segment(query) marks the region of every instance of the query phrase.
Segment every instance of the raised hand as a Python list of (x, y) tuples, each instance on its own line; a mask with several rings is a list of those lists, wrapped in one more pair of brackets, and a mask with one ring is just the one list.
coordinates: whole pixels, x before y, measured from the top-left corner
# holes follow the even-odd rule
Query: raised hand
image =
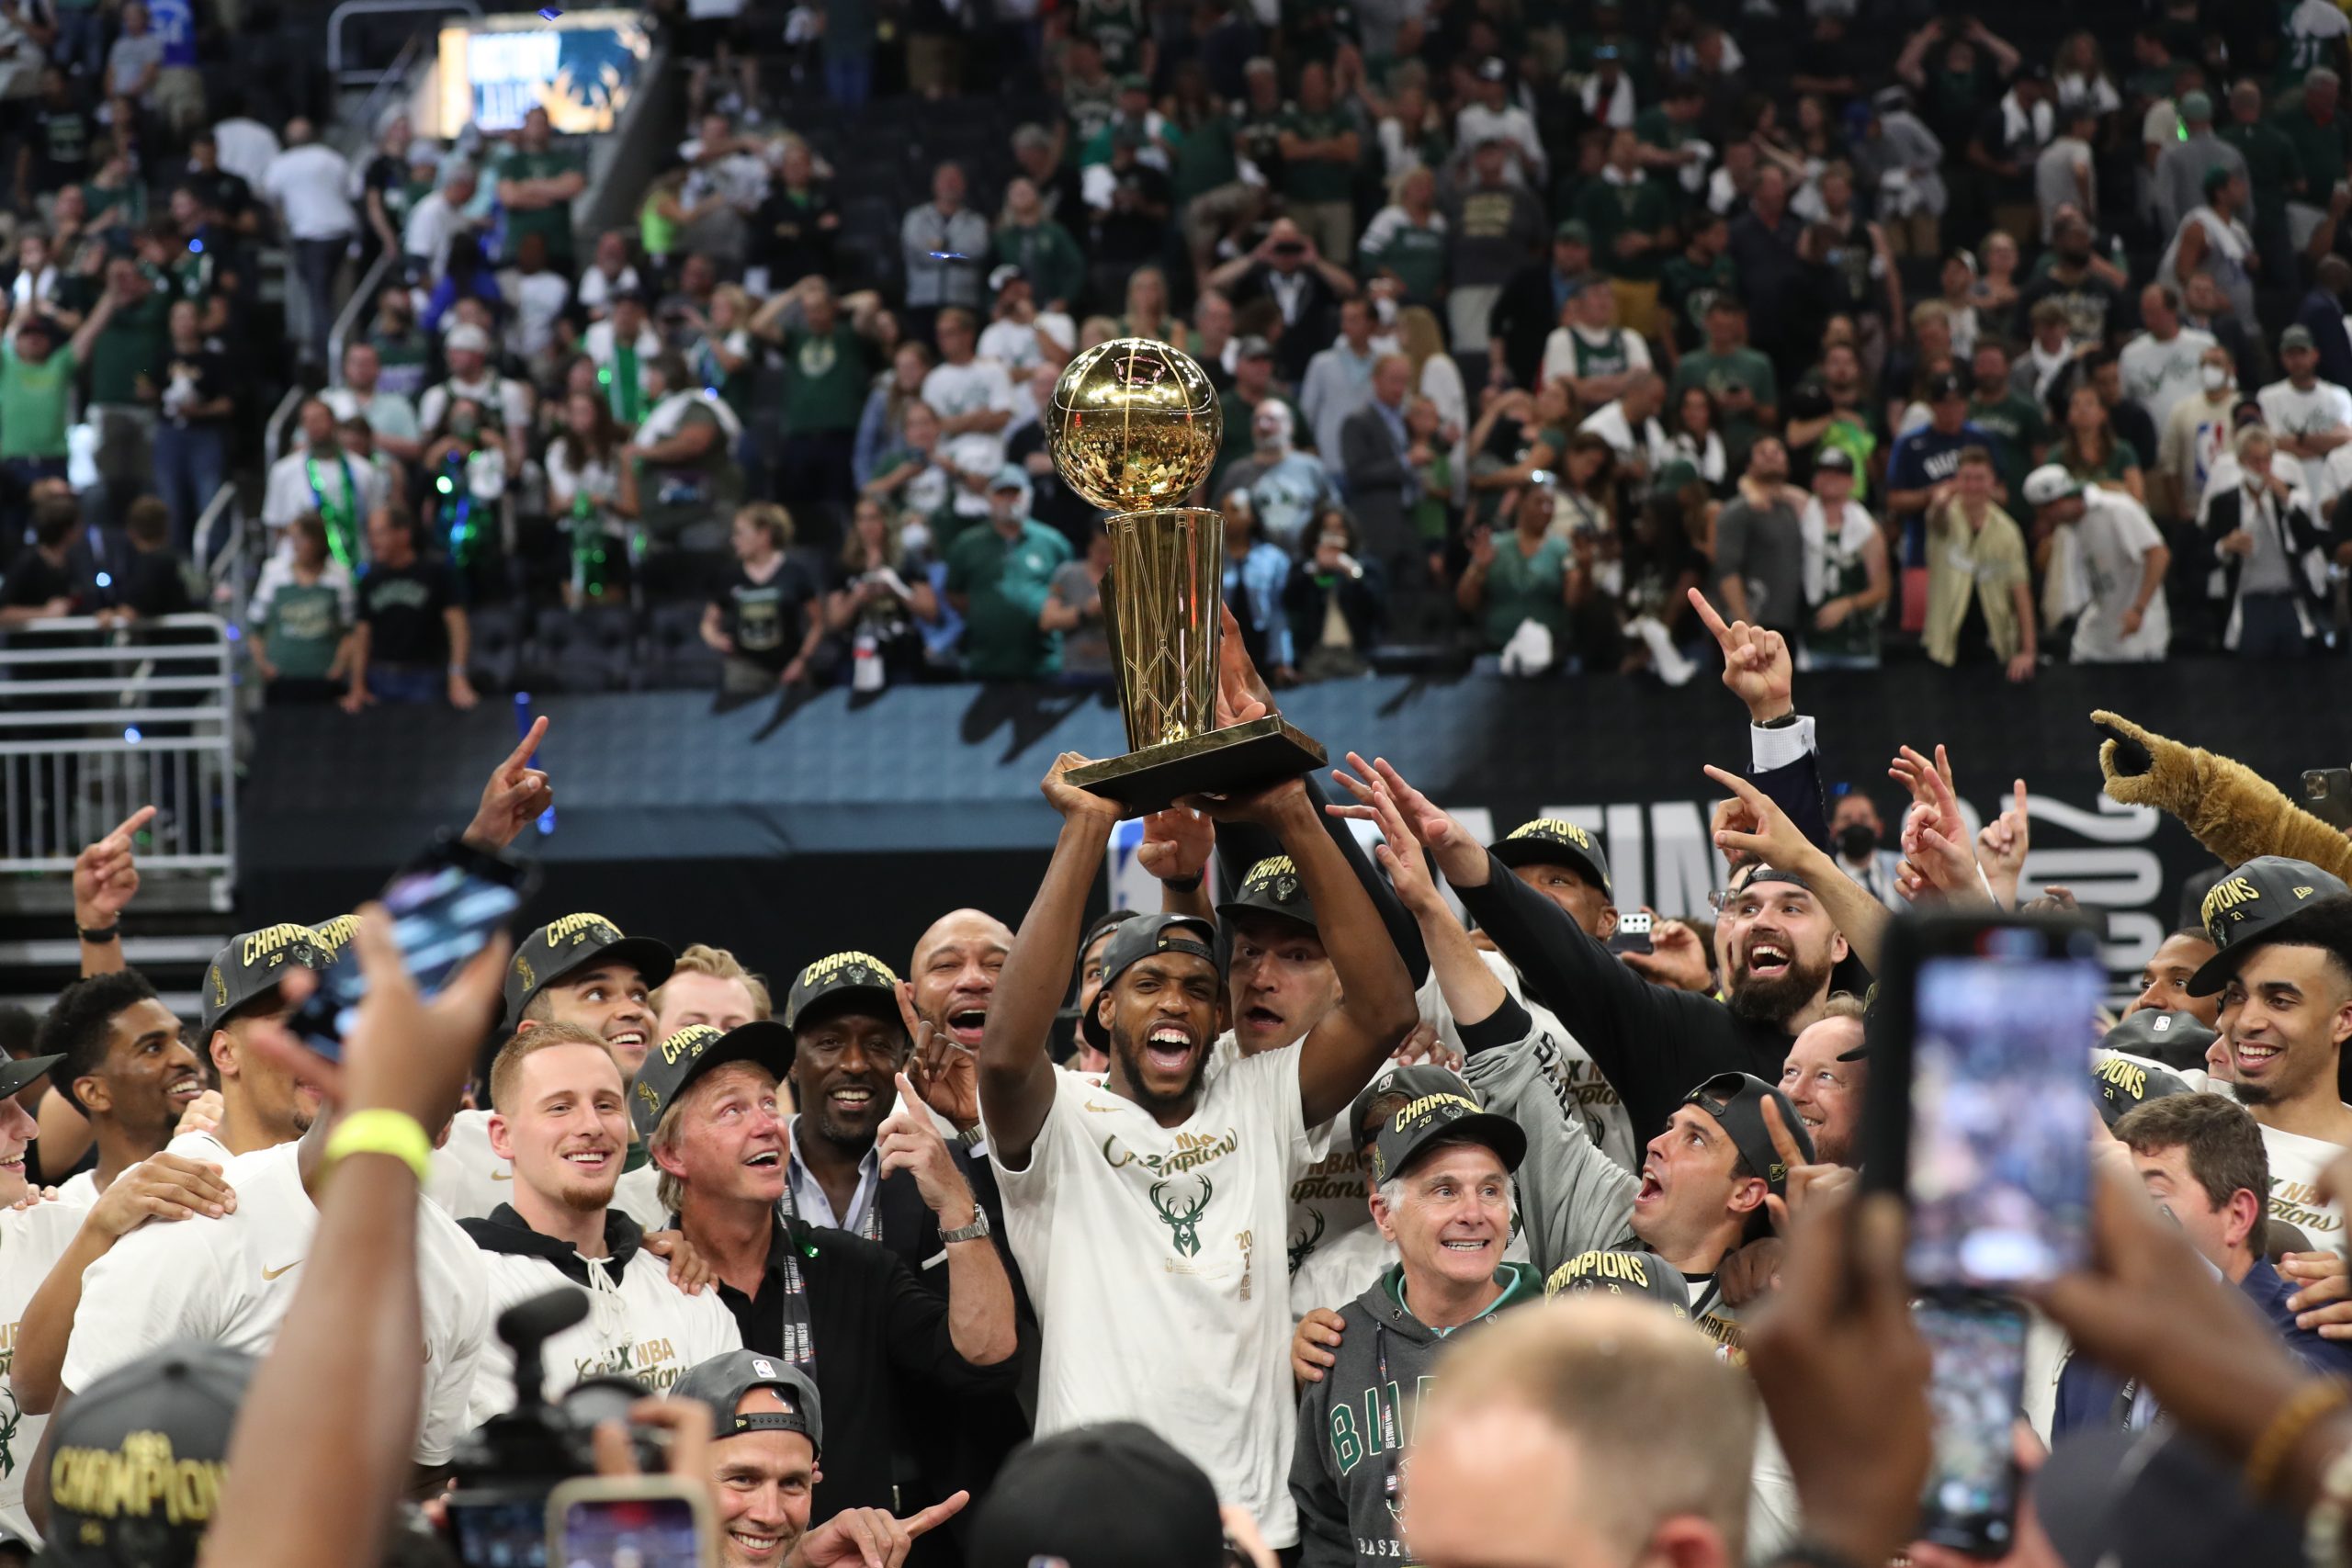
[(529, 765), (548, 727), (548, 718), (542, 714), (510, 754), (492, 772), (483, 788), (475, 816), (462, 836), (466, 842), (495, 852), (504, 850), (553, 803), (548, 774)]
[(1440, 872), (1457, 887), (1481, 886), (1487, 877), (1487, 857), (1485, 850), (1461, 823), (1430, 801), (1383, 758), (1368, 761), (1359, 753), (1351, 751), (1346, 758), (1354, 773), (1335, 768), (1332, 779), (1358, 799), (1359, 805), (1330, 804), (1325, 809), (1335, 817), (1379, 822), (1379, 814), (1370, 803), (1374, 785), (1386, 793), (1409, 832), (1436, 857)]
[(960, 1512), (970, 1500), (969, 1491), (960, 1491), (903, 1520), (876, 1506), (846, 1509), (804, 1537), (795, 1556), (801, 1568), (902, 1568), (914, 1540)]
[(1778, 806), (1767, 795), (1740, 775), (1708, 764), (1702, 769), (1706, 775), (1731, 791), (1736, 798), (1719, 819), (1713, 837), (1715, 844), (1727, 851), (1736, 851), (1779, 869), (1794, 871), (1819, 852)]
[(1387, 875), (1401, 903), (1418, 918), (1444, 909), (1444, 903), (1429, 871), (1421, 843), (1403, 818), (1392, 795), (1380, 782), (1376, 772), (1366, 781), (1335, 770), (1335, 775), (1364, 804), (1350, 811), (1365, 810), (1383, 834), (1383, 841), (1374, 846), (1374, 859)]
[(156, 816), (156, 807), (150, 806), (140, 808), (101, 839), (85, 847), (75, 856), (72, 882), (75, 923), (84, 930), (101, 931), (113, 926), (138, 892), (140, 877), (135, 860), (135, 836)]
[(1982, 881), (1953, 788), (1946, 748), (1939, 744), (1933, 762), (1905, 745), (1890, 765), (1889, 776), (1905, 784), (1920, 808), (1908, 815), (1900, 839), (1906, 863), (1925, 884), (1955, 902), (1984, 901), (1990, 898)]
[(1121, 818), (1123, 809), (1117, 801), (1069, 784), (1065, 776), (1069, 771), (1088, 765), (1091, 760), (1073, 750), (1060, 753), (1039, 786), (1047, 800), (1068, 821), (1094, 820), (1106, 827)]
[(911, 1047), (907, 1073), (922, 1100), (966, 1133), (979, 1123), (976, 1055), (949, 1035), (935, 1030), (916, 1012), (912, 983), (901, 980), (896, 989), (900, 1013)]
[(2012, 806), (1984, 826), (1976, 840), (1976, 854), (1998, 902), (2015, 907), (2023, 863), (2030, 844), (2030, 821), (2026, 784), (2021, 778), (2013, 781)]
[(1700, 588), (1689, 589), (1689, 598), (1703, 626), (1713, 635), (1724, 657), (1724, 684), (1747, 706), (1753, 723), (1763, 724), (1792, 713), (1793, 660), (1784, 638), (1777, 632), (1742, 621), (1726, 624)]
[(1184, 881), (1203, 874), (1216, 844), (1215, 819), (1180, 806), (1148, 814), (1144, 820), (1144, 839), (1137, 852), (1137, 860), (1150, 875), (1161, 881)]
[(876, 1145), (883, 1179), (899, 1170), (912, 1170), (920, 1196), (938, 1219), (943, 1229), (956, 1229), (971, 1223), (974, 1201), (971, 1190), (930, 1118), (918, 1111), (919, 1095), (904, 1072), (896, 1075), (899, 1101), (877, 1129)]
[(1620, 955), (1623, 964), (1655, 984), (1700, 994), (1709, 993), (1714, 986), (1708, 953), (1696, 930), (1686, 921), (1664, 918), (1653, 925), (1651, 953), (1627, 952)]
[(1766, 1128), (1777, 1156), (1786, 1168), (1785, 1196), (1768, 1195), (1765, 1201), (1774, 1233), (1784, 1237), (1790, 1235), (1810, 1201), (1848, 1188), (1856, 1180), (1859, 1172), (1845, 1167), (1804, 1160), (1803, 1151), (1782, 1118), (1778, 1101), (1768, 1099), (1763, 1107)]

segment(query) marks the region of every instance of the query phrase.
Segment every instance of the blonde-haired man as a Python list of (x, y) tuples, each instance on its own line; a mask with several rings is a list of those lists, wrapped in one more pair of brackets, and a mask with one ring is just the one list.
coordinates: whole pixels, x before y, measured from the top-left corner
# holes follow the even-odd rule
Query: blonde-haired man
[(1756, 1400), (1746, 1378), (1717, 1357), (1708, 1339), (1644, 1303), (1593, 1293), (1510, 1314), (1442, 1358), (1435, 1390), (1420, 1405), (1404, 1474), (1403, 1538), (1412, 1560), (1432, 1568), (1593, 1568), (1635, 1562), (1670, 1562), (1687, 1568), (1731, 1568), (1743, 1561), (1750, 1471), (1758, 1425)]
[(656, 1016), (656, 1039), (665, 1039), (691, 1025), (705, 1024), (725, 1032), (752, 1021), (764, 1021), (773, 1017), (773, 999), (763, 977), (747, 969), (730, 951), (695, 942), (678, 954), (669, 978), (651, 993), (650, 1003)]

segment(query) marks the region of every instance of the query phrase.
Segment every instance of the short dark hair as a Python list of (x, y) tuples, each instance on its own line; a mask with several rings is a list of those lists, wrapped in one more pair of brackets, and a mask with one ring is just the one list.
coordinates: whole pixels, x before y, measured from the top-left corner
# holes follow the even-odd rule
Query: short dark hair
[(130, 1008), (158, 997), (153, 984), (133, 968), (78, 979), (60, 993), (40, 1023), (35, 1044), (35, 1055), (58, 1055), (64, 1058), (50, 1072), (50, 1080), (76, 1110), (84, 1109), (73, 1088), (76, 1080), (95, 1073), (102, 1066), (115, 1018)]
[(1962, 448), (1957, 460), (1958, 464), (1964, 467), (1995, 467), (1994, 457), (1989, 448), (1981, 445), (1970, 445)]
[(412, 548), (422, 549), (418, 521), (414, 515), (406, 506), (395, 503), (377, 509), (390, 525), (408, 537)]
[[(2225, 1204), (2237, 1190), (2250, 1190), (2266, 1207), (2270, 1190), (2267, 1153), (2260, 1128), (2247, 1111), (2224, 1096), (2204, 1092), (2171, 1095), (2142, 1103), (2118, 1120), (2112, 1130), (2115, 1137), (2137, 1155), (2177, 1147), (2187, 1150), (2190, 1173), (2216, 1210)], [(2253, 1245), (2260, 1246), (2258, 1228)]]
[(166, 543), (170, 536), (171, 515), (169, 508), (160, 497), (141, 496), (130, 503), (124, 513), (124, 526), (129, 537), (140, 544), (152, 547)]
[(82, 523), (82, 513), (79, 502), (71, 496), (50, 496), (37, 504), (32, 517), (36, 542), (40, 546), (52, 548), (65, 542)]

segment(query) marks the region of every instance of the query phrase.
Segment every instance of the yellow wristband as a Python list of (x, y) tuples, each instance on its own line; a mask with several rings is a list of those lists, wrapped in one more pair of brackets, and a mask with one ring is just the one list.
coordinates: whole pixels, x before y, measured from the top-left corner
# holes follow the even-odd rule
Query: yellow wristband
[(2324, 1417), (2352, 1402), (2352, 1390), (2338, 1379), (2327, 1378), (2310, 1381), (2279, 1409), (2252, 1448), (2244, 1468), (2245, 1488), (2258, 1500), (2270, 1501), (2278, 1472), (2297, 1443)]
[(428, 1178), (433, 1143), (420, 1122), (406, 1113), (387, 1109), (367, 1109), (353, 1113), (344, 1119), (327, 1138), (320, 1177), (321, 1184), (345, 1157), (356, 1154), (380, 1154), (399, 1158), (411, 1168), (421, 1187)]

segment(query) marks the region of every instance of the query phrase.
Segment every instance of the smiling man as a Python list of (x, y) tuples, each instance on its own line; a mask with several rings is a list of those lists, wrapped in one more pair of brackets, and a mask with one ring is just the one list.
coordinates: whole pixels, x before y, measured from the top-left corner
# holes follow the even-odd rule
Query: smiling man
[(1100, 1087), (1052, 1066), (1047, 1041), (1119, 804), (1069, 785), (1061, 775), (1084, 760), (1065, 752), (1042, 784), (1064, 820), (1048, 869), (1002, 974), (978, 1067), (979, 1094), (1014, 1252), (1038, 1296), (1044, 1337), (1036, 1426), (1043, 1435), (1101, 1420), (1142, 1420), (1209, 1472), (1222, 1500), (1249, 1509), (1278, 1549), (1298, 1538), (1286, 1483), (1295, 1435), (1285, 1354), (1290, 1325), (1282, 1241), (1291, 1184), (1326, 1150), (1319, 1130), (1346, 1108), (1414, 1021), (1410, 982), (1377, 914), (1298, 780), (1210, 806), (1218, 821), (1249, 820), (1273, 830), (1314, 908), (1340, 983), (1340, 1001), (1296, 1046), (1242, 1056), (1204, 1079), (1222, 992), (1212, 926), (1190, 916), (1143, 915), (1121, 924), (1107, 946), (1093, 1021), (1109, 1037), (1110, 1072)]
[(912, 1542), (960, 1510), (969, 1497), (963, 1493), (902, 1520), (879, 1508), (844, 1509), (813, 1533), (808, 1529), (818, 1463), (824, 1450), (820, 1392), (800, 1370), (747, 1350), (737, 1350), (695, 1366), (673, 1387), (673, 1397), (699, 1400), (711, 1413), (710, 1477), (725, 1532), (719, 1543), (719, 1568), (857, 1568), (877, 1561), (891, 1568), (904, 1561)]
[[(589, 1376), (615, 1373), (636, 1378), (656, 1392), (663, 1391), (689, 1366), (741, 1344), (735, 1320), (712, 1290), (691, 1296), (671, 1282), (665, 1264), (641, 1247), (643, 1234), (637, 1222), (610, 1204), (631, 1139), (628, 1089), (605, 1037), (575, 1025), (550, 1023), (518, 1032), (501, 1047), (491, 1070), (490, 1147), (514, 1169), (510, 1200), (487, 1217), (463, 1223), (485, 1260), (492, 1316), (529, 1298), (569, 1285), (590, 1295), (593, 1308), (583, 1320), (548, 1339), (544, 1352), (547, 1394), (553, 1399)], [(502, 1344), (490, 1348), (475, 1382), (469, 1416), (476, 1423), (514, 1406), (513, 1359)]]
[(44, 1018), (36, 1040), (36, 1054), (61, 1057), (50, 1078), (67, 1102), (90, 1120), (96, 1153), (96, 1166), (61, 1184), (60, 1199), (85, 1209), (127, 1168), (165, 1148), (181, 1115), (206, 1088), (198, 1056), (185, 1040), (181, 1023), (140, 973), (126, 969), (80, 980), (63, 989)]
[(910, 976), (917, 1015), (966, 1051), (978, 1052), (1001, 971), (1012, 946), (1012, 932), (1002, 921), (978, 909), (960, 908), (940, 918), (920, 937), (912, 952)]
[(748, 1022), (772, 1017), (772, 998), (763, 977), (747, 970), (732, 953), (696, 942), (677, 954), (671, 975), (648, 998), (656, 1016), (655, 1037), (662, 1040), (684, 1028), (701, 1023), (725, 1032)]
[(2209, 1029), (2214, 1026), (2221, 1005), (2218, 992), (2193, 996), (2188, 987), (2192, 977), (2215, 955), (2215, 946), (2200, 928), (2189, 927), (2172, 932), (2163, 941), (2143, 966), (2139, 976), (2140, 992), (2124, 1010), (2125, 1017), (2145, 1010), (2189, 1013)]
[(2270, 1213), (2330, 1249), (2344, 1237), (2344, 1210), (2320, 1196), (2319, 1175), (2352, 1144), (2352, 1105), (2345, 1104), (2345, 1047), (2352, 1039), (2352, 899), (2342, 881), (2309, 863), (2267, 856), (2245, 862), (2208, 893), (2201, 912), (2207, 936), (2217, 951), (2188, 984), (2191, 997), (2220, 995), (2219, 1023), (2235, 1097), (2261, 1127), (2268, 1163)]
[(1396, 1512), (1405, 1436), (1448, 1337), (1510, 1306), (1543, 1299), (1542, 1280), (1533, 1268), (1502, 1258), (1512, 1225), (1510, 1175), (1526, 1153), (1527, 1139), (1512, 1120), (1481, 1111), (1465, 1085), (1443, 1068), (1411, 1066), (1388, 1076), (1377, 1092), (1394, 1107), (1382, 1120), (1366, 1157), (1372, 1222), (1396, 1248), (1399, 1261), (1340, 1314), (1347, 1332), (1335, 1364), (1302, 1400), (1289, 1490), (1299, 1513), (1304, 1568), (1351, 1568), (1402, 1560)]
[(1795, 1111), (1821, 1162), (1860, 1168), (1861, 1126), (1867, 1099), (1869, 1066), (1864, 1041), (1865, 1025), (1863, 1003), (1849, 995), (1831, 997), (1823, 1018), (1806, 1028), (1793, 1042), (1779, 1079), (1781, 1090)]
[[(1022, 1334), (1009, 1279), (986, 1222), (932, 1122), (904, 1105), (878, 1126), (880, 1179), (912, 1181), (930, 1213), (944, 1261), (936, 1286), (882, 1246), (850, 1233), (815, 1227), (780, 1203), (788, 1189), (786, 1124), (777, 1100), (778, 1074), (794, 1065), (795, 1036), (780, 1024), (755, 1021), (723, 1034), (697, 1025), (664, 1040), (632, 1091), (631, 1112), (661, 1170), (662, 1200), (720, 1280), (717, 1293), (750, 1350), (812, 1374), (832, 1416), (819, 1512), (950, 1496), (953, 1486), (937, 1478), (950, 1465), (926, 1461), (920, 1478), (901, 1474), (897, 1455), (930, 1456), (922, 1444), (928, 1431), (970, 1422), (978, 1398), (1009, 1391)], [(786, 1011), (804, 1010), (811, 998), (797, 987)], [(820, 976), (847, 977), (857, 964), (822, 970)]]
[[(601, 915), (576, 912), (537, 928), (522, 940), (509, 964), (504, 987), (504, 1017), (509, 1028), (520, 1032), (558, 1023), (583, 1031), (605, 1043), (626, 1083), (634, 1079), (656, 1034), (652, 991), (670, 978), (675, 961), (667, 946), (650, 939), (627, 937)], [(511, 1198), (514, 1175), (511, 1162), (492, 1149), (489, 1136), (490, 1111), (458, 1111), (435, 1156), (427, 1192), (458, 1221), (486, 1217)], [(614, 1203), (649, 1231), (661, 1228), (655, 1174), (641, 1145), (629, 1145)]]

